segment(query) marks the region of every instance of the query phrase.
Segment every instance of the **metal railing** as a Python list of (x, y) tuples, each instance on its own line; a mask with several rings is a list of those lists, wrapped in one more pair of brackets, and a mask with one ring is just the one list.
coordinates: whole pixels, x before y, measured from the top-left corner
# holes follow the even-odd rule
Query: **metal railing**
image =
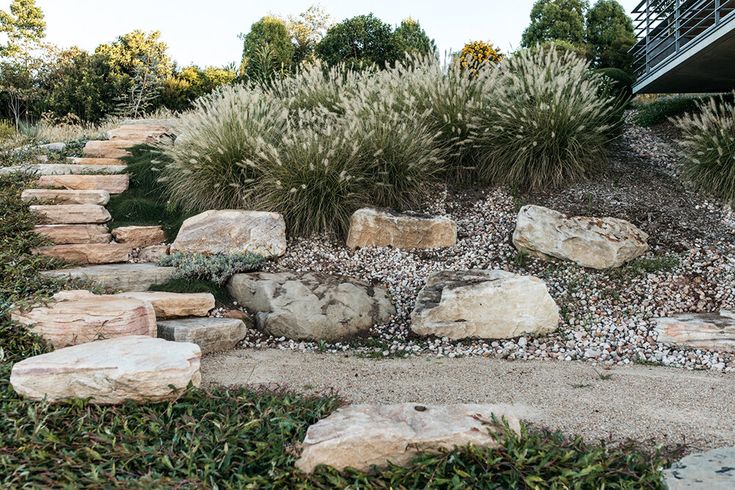
[(638, 43), (631, 49), (634, 73), (640, 80), (660, 68), (664, 61), (674, 57), (708, 35), (724, 23), (735, 19), (735, 0), (644, 0), (633, 11), (633, 21)]

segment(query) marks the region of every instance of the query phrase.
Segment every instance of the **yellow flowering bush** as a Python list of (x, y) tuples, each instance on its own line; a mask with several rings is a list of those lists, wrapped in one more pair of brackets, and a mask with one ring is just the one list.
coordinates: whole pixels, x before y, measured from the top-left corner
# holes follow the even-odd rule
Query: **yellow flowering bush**
[(494, 47), (492, 43), (481, 41), (472, 41), (464, 46), (461, 51), (458, 58), (458, 63), (462, 70), (466, 71), (475, 76), (484, 64), (496, 64), (503, 60), (503, 54), (498, 49)]

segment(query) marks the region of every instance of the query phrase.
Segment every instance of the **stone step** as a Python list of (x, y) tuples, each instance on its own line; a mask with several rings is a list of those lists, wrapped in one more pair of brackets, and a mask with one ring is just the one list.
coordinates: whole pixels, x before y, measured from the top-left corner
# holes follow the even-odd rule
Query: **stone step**
[(154, 292), (129, 292), (116, 294), (118, 296), (146, 301), (152, 304), (155, 310), (157, 319), (164, 319), (190, 317), (206, 317), (211, 310), (215, 308), (215, 299), (213, 295), (209, 293), (186, 293)]
[(84, 265), (89, 264), (95, 265), (102, 264), (111, 264), (126, 263), (130, 258), (132, 247), (124, 244), (110, 243), (92, 243), (90, 244), (79, 244), (57, 245), (42, 247), (33, 250), (33, 254), (43, 255), (63, 260), (68, 263)]
[(34, 201), (44, 204), (91, 204), (104, 206), (109, 202), (110, 196), (109, 192), (102, 190), (78, 190), (56, 189), (25, 189), (21, 195), (21, 200), (28, 202)]
[(87, 157), (104, 158), (122, 158), (132, 156), (128, 149), (141, 144), (139, 141), (119, 140), (102, 140), (88, 141), (83, 150), (83, 156)]
[(118, 264), (114, 265), (99, 265), (41, 272), (44, 276), (63, 279), (77, 279), (91, 282), (109, 291), (146, 291), (153, 285), (163, 284), (172, 279), (176, 271), (175, 267), (160, 267), (153, 264)]
[(56, 245), (80, 244), (109, 243), (112, 241), (112, 236), (105, 225), (92, 225), (88, 224), (72, 225), (61, 224), (63, 225), (40, 225), (33, 227), (35, 232), (48, 238)]
[(128, 166), (124, 165), (92, 165), (70, 164), (31, 164), (29, 165), (24, 165), (8, 167), (2, 167), (3, 173), (20, 173), (31, 176), (75, 175), (96, 174), (120, 174), (126, 172)]
[(119, 227), (112, 230), (112, 235), (118, 243), (124, 243), (136, 248), (142, 248), (155, 245), (159, 245), (164, 242), (166, 238), (161, 226), (128, 226), (126, 227)]
[(655, 318), (656, 326), (655, 330), (658, 334), (658, 342), (693, 349), (701, 349), (735, 353), (735, 311), (723, 310), (718, 313), (698, 313), (682, 314), (667, 318)]
[(93, 204), (60, 204), (56, 205), (31, 205), (30, 210), (40, 215), (44, 224), (102, 224), (111, 220), (111, 216), (105, 207)]
[(128, 124), (108, 131), (106, 135), (111, 140), (116, 140), (139, 141), (143, 143), (151, 143), (155, 142), (163, 136), (171, 133), (169, 128), (161, 125), (151, 124)]
[(125, 165), (124, 161), (118, 158), (104, 158), (82, 157), (68, 157), (67, 161), (71, 164), (93, 166), (118, 165)]
[(247, 333), (247, 326), (240, 319), (220, 318), (189, 318), (178, 320), (157, 321), (158, 329), (158, 337), (177, 342), (189, 342), (197, 344), (205, 354), (230, 350), (234, 349), (240, 341), (244, 339)]
[(15, 364), (11, 370), (10, 383), (19, 395), (34, 400), (46, 399), (51, 402), (61, 402), (84, 397), (94, 404), (117, 404), (129, 400), (140, 402), (159, 402), (178, 398), (190, 383), (198, 387), (201, 383), (200, 363), (201, 351), (195, 344), (170, 342), (144, 336), (128, 336), (83, 344), (29, 358)]
[(45, 188), (80, 190), (104, 190), (111, 194), (120, 194), (129, 188), (129, 176), (126, 174), (118, 174), (116, 175), (74, 175), (52, 176), (42, 176), (37, 181), (38, 187)]

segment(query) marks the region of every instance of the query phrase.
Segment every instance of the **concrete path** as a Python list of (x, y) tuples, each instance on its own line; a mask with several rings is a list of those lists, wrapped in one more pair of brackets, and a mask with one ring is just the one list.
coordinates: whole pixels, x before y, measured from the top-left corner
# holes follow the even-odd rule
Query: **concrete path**
[(435, 403), (510, 403), (523, 405), (526, 420), (538, 425), (582, 435), (590, 440), (609, 439), (620, 441), (630, 438), (643, 442), (654, 440), (658, 444), (686, 444), (691, 451), (735, 445), (735, 376), (647, 366), (634, 366), (603, 370), (586, 363), (566, 363), (555, 361), (509, 361), (481, 358), (452, 359), (429, 357), (380, 360), (333, 354), (316, 354), (269, 349), (265, 350), (239, 350), (206, 357), (202, 364), (204, 384), (283, 386), (304, 393), (322, 392), (333, 389), (349, 402), (393, 403), (404, 402)]

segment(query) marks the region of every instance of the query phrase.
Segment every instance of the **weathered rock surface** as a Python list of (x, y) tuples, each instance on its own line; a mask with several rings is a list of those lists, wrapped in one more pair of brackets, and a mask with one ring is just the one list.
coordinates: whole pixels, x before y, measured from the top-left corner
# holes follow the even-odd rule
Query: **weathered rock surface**
[(227, 286), (230, 294), (243, 306), (256, 313), (256, 324), (258, 328), (274, 336), (302, 340), (337, 340), (367, 332), (373, 325), (386, 322), (396, 312), (389, 299), (387, 291), (383, 287), (370, 285), (349, 278), (313, 273), (299, 275), (291, 273), (253, 273), (234, 275)]
[(124, 161), (118, 158), (104, 158), (82, 157), (68, 157), (67, 160), (70, 163), (81, 165), (97, 166), (112, 165), (125, 165)]
[(104, 206), (89, 204), (59, 204), (57, 205), (31, 205), (30, 209), (40, 215), (43, 222), (49, 224), (102, 224), (111, 220), (111, 215)]
[(78, 224), (76, 225), (39, 225), (34, 227), (34, 232), (49, 238), (55, 245), (78, 244), (90, 244), (107, 243), (111, 242), (112, 237), (105, 225), (85, 224)]
[(201, 382), (200, 365), (201, 351), (197, 345), (189, 343), (176, 343), (145, 336), (127, 336), (65, 348), (27, 359), (15, 364), (12, 369), (10, 381), (15, 391), (21, 396), (35, 400), (47, 399), (52, 402), (66, 401), (77, 398), (89, 398), (93, 404), (117, 404), (129, 400), (140, 402), (155, 402), (177, 399), (190, 383), (198, 387)]
[(163, 284), (172, 279), (176, 271), (175, 267), (160, 267), (153, 264), (117, 264), (113, 265), (101, 265), (49, 271), (41, 273), (47, 277), (73, 279), (79, 279), (92, 282), (109, 291), (146, 291), (153, 285)]
[(112, 230), (112, 234), (116, 241), (120, 243), (124, 243), (136, 248), (141, 248), (153, 245), (158, 245), (165, 241), (165, 233), (160, 226), (128, 226), (124, 227), (119, 227)]
[(665, 484), (669, 490), (732, 490), (735, 486), (735, 447), (717, 448), (704, 453), (691, 454), (664, 471)]
[(496, 339), (512, 338), (524, 335), (539, 335), (549, 333), (557, 329), (559, 321), (559, 309), (542, 280), (532, 276), (523, 276), (499, 270), (472, 270), (468, 271), (446, 271), (432, 274), (418, 296), (415, 308), (411, 315), (411, 328), (417, 335), (444, 337), (455, 339), (473, 338)]
[(117, 140), (93, 140), (87, 142), (83, 150), (84, 157), (105, 158), (123, 158), (131, 155), (128, 149), (141, 143), (140, 141), (132, 141), (116, 139)]
[(12, 314), (12, 319), (26, 326), (45, 339), (56, 348), (60, 348), (110, 338), (133, 335), (146, 335), (154, 338), (157, 333), (155, 311), (151, 304), (144, 301), (108, 295), (94, 295), (87, 291), (74, 291), (57, 294), (53, 302), (45, 306), (36, 307), (27, 311), (17, 311)]
[(533, 205), (523, 207), (518, 215), (516, 228), (513, 235), (513, 242), (516, 248), (546, 260), (550, 257), (572, 261), (584, 267), (603, 269), (618, 267), (644, 254), (648, 249), (648, 235), (627, 221), (615, 218), (574, 217), (569, 218), (557, 211)]
[(387, 464), (406, 465), (418, 452), (432, 452), (470, 445), (481, 447), (494, 447), (498, 444), (490, 432), (496, 430), (492, 424), (494, 416), (500, 419), (505, 419), (512, 430), (520, 433), (520, 422), (513, 407), (501, 405), (422, 405), (414, 403), (392, 405), (353, 405), (341, 408), (328, 417), (309, 427), (303, 445), (303, 452), (296, 464), (297, 468), (308, 473), (313, 472), (318, 465), (328, 465), (338, 469), (353, 468), (360, 470), (368, 470), (373, 466), (383, 466)]
[(457, 240), (457, 228), (456, 223), (447, 217), (416, 216), (397, 213), (391, 211), (368, 208), (357, 210), (352, 216), (347, 241), (347, 247), (353, 249), (363, 247), (391, 247), (401, 249), (429, 249), (444, 248), (454, 246)]
[(50, 143), (39, 145), (39, 148), (47, 150), (51, 152), (61, 152), (65, 151), (67, 145), (63, 142), (54, 142)]
[(205, 317), (215, 306), (215, 299), (213, 295), (209, 293), (177, 293), (149, 291), (151, 292), (132, 292), (120, 293), (115, 296), (136, 299), (148, 302), (153, 305), (157, 319), (177, 318), (194, 316), (197, 317)]
[(58, 189), (85, 190), (102, 190), (106, 191), (110, 194), (118, 194), (123, 192), (128, 189), (129, 183), (129, 176), (126, 174), (116, 174), (114, 175), (69, 175), (43, 176), (39, 177), (37, 183), (39, 187)]
[(700, 314), (696, 313), (682, 314), (667, 318), (659, 318), (655, 319), (659, 342), (694, 349), (700, 349), (729, 352), (735, 353), (735, 312), (723, 310), (719, 313), (708, 313)]
[(141, 262), (158, 263), (165, 255), (169, 255), (169, 245), (154, 245), (152, 246), (146, 247), (140, 250), (138, 257)]
[(23, 201), (30, 202), (34, 201), (45, 204), (77, 204), (106, 205), (109, 201), (110, 195), (107, 191), (101, 190), (76, 190), (54, 189), (27, 189), (22, 192), (21, 197)]
[(127, 124), (108, 131), (106, 136), (111, 140), (118, 140), (137, 141), (141, 143), (151, 143), (155, 142), (161, 137), (170, 133), (170, 129), (164, 126), (155, 124)]
[(247, 333), (247, 326), (240, 319), (220, 318), (190, 318), (181, 320), (170, 320), (158, 322), (158, 336), (171, 341), (182, 342), (190, 342), (199, 345), (204, 354), (234, 349), (240, 341), (244, 339)]
[(33, 251), (35, 253), (63, 260), (72, 264), (108, 264), (123, 263), (129, 260), (132, 247), (125, 244), (107, 243), (93, 243), (89, 244), (78, 244), (56, 245), (38, 248)]
[(171, 252), (211, 254), (221, 253), (228, 254), (249, 252), (266, 257), (276, 257), (284, 254), (286, 249), (286, 233), (285, 222), (281, 214), (276, 213), (236, 210), (210, 210), (185, 220), (171, 248)]
[(0, 167), (0, 174), (7, 174), (18, 173), (33, 176), (79, 175), (92, 172), (104, 174), (115, 174), (124, 173), (127, 169), (127, 165), (99, 165), (93, 166), (74, 164), (53, 164), (43, 163), (39, 164), (22, 165), (5, 167)]

